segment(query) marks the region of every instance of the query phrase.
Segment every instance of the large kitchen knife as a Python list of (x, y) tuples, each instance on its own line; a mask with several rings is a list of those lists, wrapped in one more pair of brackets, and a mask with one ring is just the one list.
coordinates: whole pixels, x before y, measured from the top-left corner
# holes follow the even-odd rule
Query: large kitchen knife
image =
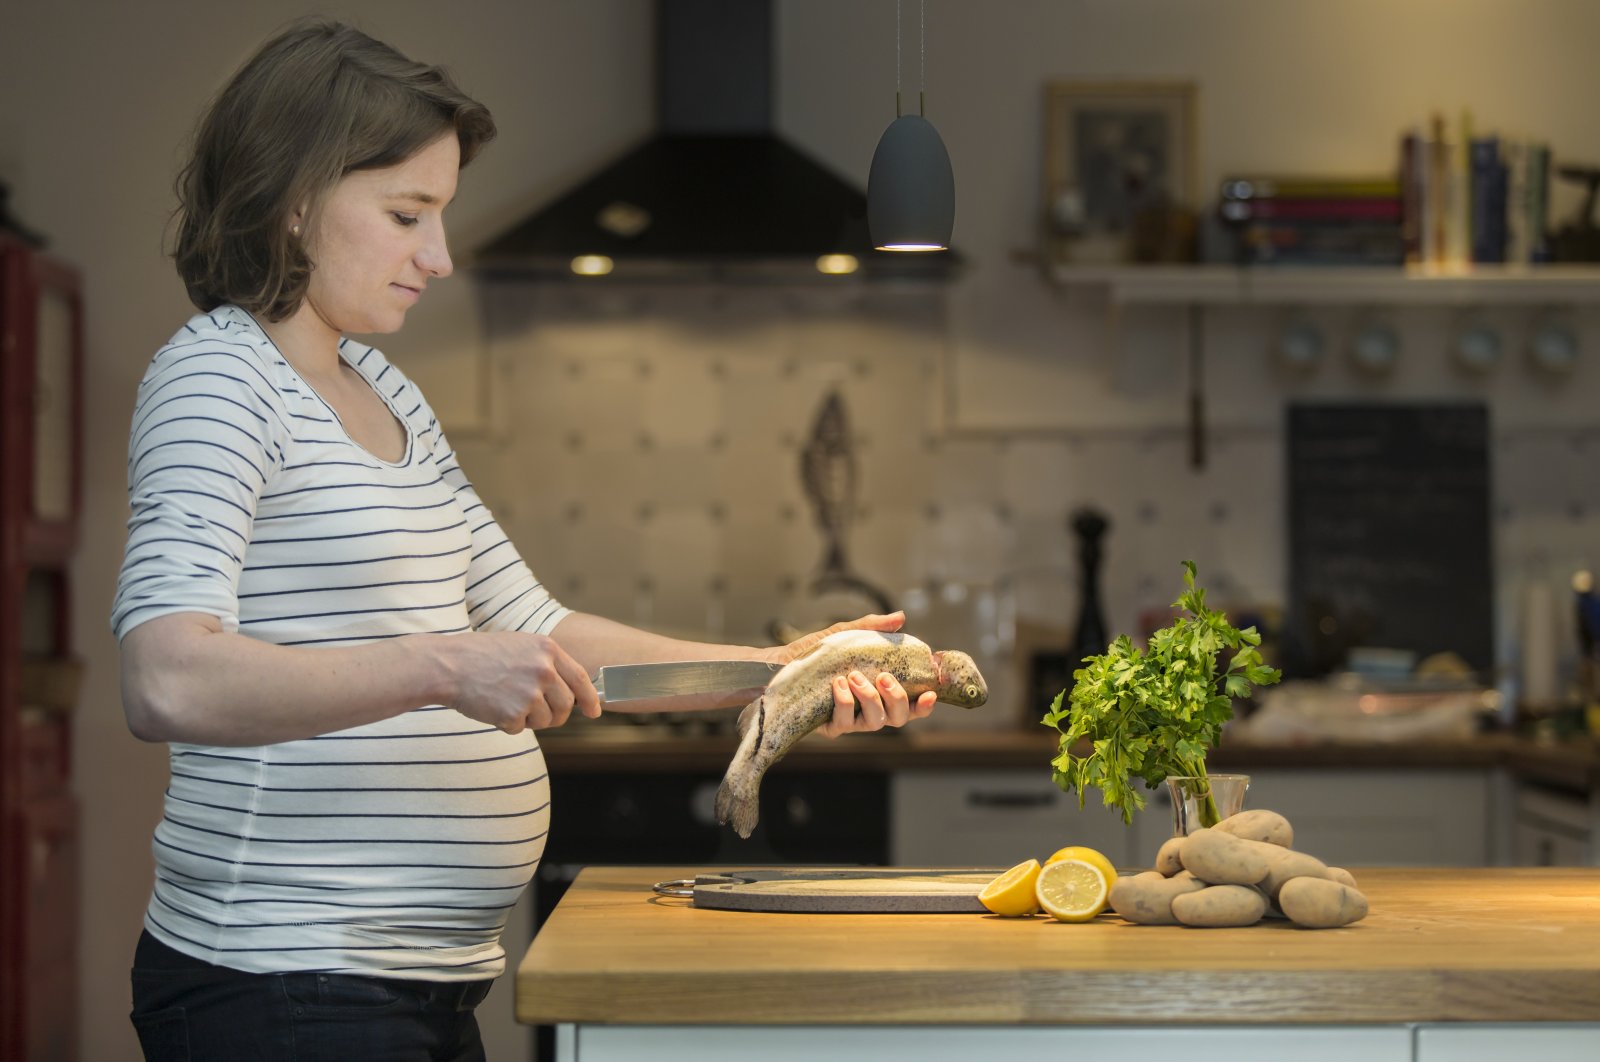
[(693, 694), (739, 691), (750, 691), (752, 696), (767, 686), (771, 679), (784, 665), (760, 661), (720, 660), (700, 660), (602, 666), (593, 683), (604, 702), (610, 703)]

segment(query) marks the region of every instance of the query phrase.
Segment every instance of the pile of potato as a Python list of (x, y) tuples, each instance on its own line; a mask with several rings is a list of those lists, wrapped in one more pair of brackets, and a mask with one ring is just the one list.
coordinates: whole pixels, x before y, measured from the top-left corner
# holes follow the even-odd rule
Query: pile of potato
[(1109, 893), (1109, 905), (1123, 918), (1139, 924), (1180, 924), (1198, 927), (1234, 927), (1251, 925), (1268, 916), (1284, 917), (1305, 928), (1334, 928), (1354, 923), (1368, 914), (1368, 903), (1349, 872), (1292, 849), (1293, 831), (1289, 821), (1274, 811), (1252, 810), (1226, 818), (1216, 826), (1167, 840), (1160, 849), (1153, 871), (1118, 878)]

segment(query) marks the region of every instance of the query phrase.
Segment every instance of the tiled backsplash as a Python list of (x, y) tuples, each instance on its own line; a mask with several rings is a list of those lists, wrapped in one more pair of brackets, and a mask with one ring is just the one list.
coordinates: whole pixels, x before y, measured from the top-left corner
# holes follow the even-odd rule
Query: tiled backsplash
[[(945, 294), (924, 290), (661, 287), (628, 289), (497, 285), (486, 288), (488, 431), (452, 433), (468, 471), (539, 577), (568, 605), (683, 636), (764, 644), (775, 620), (803, 627), (871, 610), (865, 598), (811, 593), (825, 545), (800, 479), (800, 454), (827, 393), (842, 392), (854, 437), (858, 475), (855, 520), (846, 540), (849, 565), (910, 612), (908, 629), (936, 646), (974, 650), (992, 683), (992, 707), (981, 714), (935, 713), (942, 726), (991, 726), (1021, 719), (1023, 650), (1065, 638), (1078, 606), (1078, 574), (1068, 515), (1085, 504), (1109, 515), (1102, 591), (1112, 632), (1136, 630), (1140, 612), (1168, 604), (1181, 588), (1181, 559), (1194, 558), (1214, 603), (1281, 606), (1286, 584), (1282, 410), (1289, 399), (1486, 398), (1494, 409), (1497, 579), (1505, 603), (1528, 577), (1558, 582), (1600, 553), (1600, 374), (1584, 364), (1556, 390), (1508, 363), (1490, 380), (1464, 380), (1436, 350), (1444, 348), (1454, 318), (1442, 311), (1404, 311), (1396, 320), (1414, 364), (1385, 384), (1361, 379), (1339, 366), (1336, 350), (1316, 378), (1287, 377), (1268, 354), (1283, 315), (1249, 310), (1214, 310), (1207, 323), (1205, 379), (1210, 419), (1204, 467), (1191, 467), (1181, 312), (1156, 310), (1102, 329), (1104, 350), (1075, 350), (1031, 368), (1036, 386), (1060, 391), (1060, 424), (964, 426), (957, 387), (982, 386), (982, 345), (953, 341)], [(1093, 413), (1144, 395), (1137, 417), (1113, 426)], [(1326, 311), (1320, 320), (1333, 342), (1353, 316)], [(1502, 652), (1515, 649), (1509, 622)]]

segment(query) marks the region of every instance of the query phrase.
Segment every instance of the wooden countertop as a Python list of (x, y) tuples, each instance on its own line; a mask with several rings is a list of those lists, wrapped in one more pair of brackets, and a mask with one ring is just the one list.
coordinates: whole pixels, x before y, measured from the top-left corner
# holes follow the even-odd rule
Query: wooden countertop
[[(1208, 766), (1218, 771), (1239, 768), (1410, 768), (1441, 769), (1506, 766), (1529, 779), (1580, 790), (1600, 789), (1600, 748), (1590, 739), (1574, 739), (1558, 744), (1545, 744), (1507, 734), (1486, 734), (1466, 740), (1393, 743), (1242, 744), (1227, 741), (1207, 755)], [(773, 770), (866, 771), (1029, 768), (1046, 771), (1056, 748), (1055, 733), (1047, 729), (1004, 731), (941, 731), (911, 727), (901, 732), (853, 736), (832, 740), (814, 736), (802, 741)], [(569, 728), (540, 735), (551, 767), (558, 772), (655, 771), (723, 772), (736, 746), (734, 736), (694, 737), (639, 732), (630, 727), (573, 724)]]
[(1359, 877), (1373, 909), (1365, 921), (1344, 929), (1309, 931), (1276, 920), (1241, 929), (1133, 926), (1110, 914), (1083, 925), (976, 915), (787, 915), (695, 909), (688, 901), (653, 897), (651, 883), (716, 868), (598, 867), (584, 869), (528, 950), (516, 974), (516, 1017), (528, 1023), (693, 1024), (1147, 1024), (1600, 1021), (1600, 869), (1365, 869)]

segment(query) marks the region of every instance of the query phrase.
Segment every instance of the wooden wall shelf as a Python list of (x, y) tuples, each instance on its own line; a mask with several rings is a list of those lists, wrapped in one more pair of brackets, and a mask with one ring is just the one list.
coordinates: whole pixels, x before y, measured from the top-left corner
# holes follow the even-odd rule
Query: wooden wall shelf
[(1064, 289), (1099, 289), (1112, 305), (1444, 305), (1473, 306), (1500, 305), (1550, 306), (1600, 303), (1600, 265), (1480, 266), (1464, 273), (1445, 273), (1406, 268), (1324, 267), (1237, 267), (1218, 265), (1097, 266), (1064, 264), (1047, 267), (1046, 275), (1053, 284)]

